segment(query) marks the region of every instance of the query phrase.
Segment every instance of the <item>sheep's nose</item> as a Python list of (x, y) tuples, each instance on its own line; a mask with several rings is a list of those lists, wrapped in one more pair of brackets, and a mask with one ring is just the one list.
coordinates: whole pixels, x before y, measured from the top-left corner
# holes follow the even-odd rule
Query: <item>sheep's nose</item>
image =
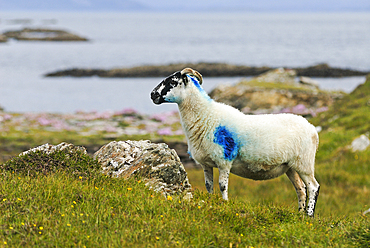
[(159, 97), (159, 93), (153, 90), (151, 93), (151, 99), (153, 100)]

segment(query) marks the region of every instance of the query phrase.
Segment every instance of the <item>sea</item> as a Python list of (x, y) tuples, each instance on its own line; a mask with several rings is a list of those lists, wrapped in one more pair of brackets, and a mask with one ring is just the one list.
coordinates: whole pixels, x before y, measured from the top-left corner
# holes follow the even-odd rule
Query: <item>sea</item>
[[(89, 39), (89, 42), (53, 42), (9, 40), (5, 43), (0, 43), (0, 106), (7, 112), (37, 112), (70, 113), (78, 111), (116, 111), (130, 108), (145, 114), (151, 114), (178, 110), (176, 104), (164, 104), (157, 106), (152, 103), (149, 96), (150, 92), (163, 78), (100, 78), (96, 77), (76, 78), (69, 77), (45, 78), (44, 74), (58, 70), (76, 68), (92, 68), (107, 69), (148, 65), (160, 65), (183, 62), (218, 62), (250, 66), (291, 67), (304, 67), (322, 63), (326, 63), (333, 67), (370, 71), (370, 12), (344, 13), (264, 13), (242, 12), (122, 12), (118, 13), (84, 12), (0, 12), (0, 33), (12, 30), (18, 30), (24, 27), (62, 29)], [(365, 77), (348, 77), (344, 78), (315, 78), (323, 89), (351, 91), (365, 81)], [(240, 81), (240, 77), (204, 78), (203, 86), (207, 92), (221, 84), (234, 84)]]

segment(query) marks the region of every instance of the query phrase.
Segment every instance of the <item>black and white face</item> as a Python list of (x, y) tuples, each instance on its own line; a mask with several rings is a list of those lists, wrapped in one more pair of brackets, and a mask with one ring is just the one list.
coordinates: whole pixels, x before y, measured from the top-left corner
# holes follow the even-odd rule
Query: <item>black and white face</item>
[(186, 74), (183, 74), (179, 71), (173, 74), (162, 81), (159, 85), (155, 87), (151, 93), (151, 98), (154, 103), (158, 105), (163, 103), (166, 102), (173, 103), (177, 103), (182, 100), (181, 99), (182, 92), (185, 88), (188, 82), (188, 78), (187, 78)]

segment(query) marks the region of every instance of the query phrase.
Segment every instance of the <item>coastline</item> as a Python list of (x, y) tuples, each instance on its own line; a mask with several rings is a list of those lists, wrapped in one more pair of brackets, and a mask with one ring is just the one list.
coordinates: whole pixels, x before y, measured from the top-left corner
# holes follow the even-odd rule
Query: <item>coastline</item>
[[(64, 70), (59, 70), (45, 74), (44, 77), (63, 77), (67, 76), (72, 77), (90, 77), (95, 76), (107, 78), (150, 77), (162, 77), (167, 76), (186, 67), (190, 67), (202, 72), (202, 75), (206, 77), (228, 77), (251, 76), (255, 76), (277, 68), (265, 66), (261, 67), (229, 64), (223, 63), (215, 63), (201, 62), (199, 63), (182, 63), (162, 65), (148, 65), (125, 68), (102, 69), (82, 68), (75, 68)], [(286, 69), (292, 69), (297, 72), (297, 76), (314, 77), (321, 77), (325, 78), (330, 77), (335, 78), (355, 76), (363, 76), (369, 74), (370, 71), (361, 71), (357, 70), (332, 67), (327, 64), (319, 64), (306, 67), (289, 68), (283, 67)]]

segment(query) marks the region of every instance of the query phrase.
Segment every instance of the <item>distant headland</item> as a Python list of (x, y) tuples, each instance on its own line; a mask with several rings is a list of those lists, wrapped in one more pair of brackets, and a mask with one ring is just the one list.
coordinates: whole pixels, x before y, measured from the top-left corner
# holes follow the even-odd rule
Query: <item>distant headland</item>
[[(222, 63), (212, 63), (203, 62), (199, 63), (180, 63), (164, 65), (147, 65), (128, 68), (115, 68), (106, 70), (102, 69), (84, 68), (75, 68), (64, 70), (59, 70), (45, 74), (46, 77), (61, 77), (65, 76), (76, 77), (91, 77), (91, 76), (120, 78), (129, 77), (162, 77), (167, 76), (176, 71), (182, 70), (183, 68), (190, 67), (202, 72), (202, 75), (206, 77), (222, 77), (245, 76), (255, 76), (276, 68), (265, 66), (257, 67), (253, 66), (237, 65)], [(337, 78), (339, 77), (362, 76), (369, 74), (370, 71), (361, 71), (350, 69), (345, 69), (332, 67), (327, 64), (318, 64), (313, 66), (294, 68), (285, 68), (288, 69), (295, 69), (297, 76), (316, 77), (333, 77)]]

